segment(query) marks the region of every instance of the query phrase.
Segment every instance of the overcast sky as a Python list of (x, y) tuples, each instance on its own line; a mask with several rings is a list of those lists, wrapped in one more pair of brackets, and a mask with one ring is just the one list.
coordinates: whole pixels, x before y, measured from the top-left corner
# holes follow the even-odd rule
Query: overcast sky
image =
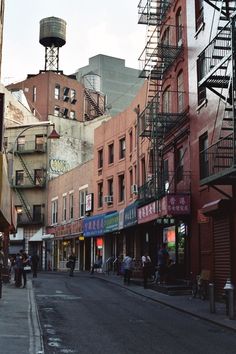
[(5, 84), (25, 79), (28, 74), (33, 74), (37, 73), (44, 68), (44, 47), (39, 44), (39, 21), (43, 18), (54, 16), (64, 19), (67, 23), (66, 36), (66, 45), (60, 49), (59, 69), (66, 74), (71, 74), (78, 68), (82, 67), (88, 64), (89, 57), (99, 54), (103, 54), (125, 59), (127, 67), (139, 68), (138, 58), (142, 51), (145, 45), (145, 25), (138, 24), (138, 7), (139, 0), (32, 0), (5, 0), (5, 14), (3, 48), (2, 81)]

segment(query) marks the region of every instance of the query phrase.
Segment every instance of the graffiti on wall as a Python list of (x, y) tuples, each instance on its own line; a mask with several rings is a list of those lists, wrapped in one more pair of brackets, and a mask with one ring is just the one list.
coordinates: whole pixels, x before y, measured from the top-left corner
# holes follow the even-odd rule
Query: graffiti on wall
[(69, 166), (68, 162), (64, 160), (54, 159), (50, 159), (49, 164), (51, 172), (59, 174), (64, 173), (69, 170)]

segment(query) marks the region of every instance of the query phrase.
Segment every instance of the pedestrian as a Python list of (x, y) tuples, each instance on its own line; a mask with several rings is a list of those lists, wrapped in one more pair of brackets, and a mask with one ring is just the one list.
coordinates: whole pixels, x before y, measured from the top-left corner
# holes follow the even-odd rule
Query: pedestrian
[(69, 257), (68, 259), (69, 263), (70, 273), (69, 271), (69, 276), (71, 276), (72, 277), (74, 273), (75, 265), (76, 261), (76, 257), (73, 252)]
[(169, 257), (169, 253), (167, 249), (167, 244), (165, 243), (163, 243), (160, 248), (159, 252), (158, 253), (158, 268), (160, 280), (160, 284), (166, 283), (168, 269)]
[(31, 257), (31, 265), (33, 276), (33, 277), (37, 277), (38, 265), (39, 261), (39, 257), (37, 253), (35, 251)]
[(91, 269), (91, 270), (90, 274), (94, 274), (94, 269), (98, 269), (102, 267), (102, 258), (101, 256), (97, 256), (97, 257)]
[(123, 261), (124, 277), (124, 284), (130, 285), (128, 284), (130, 284), (130, 280), (132, 271), (133, 260), (131, 256), (130, 255), (129, 251), (126, 256), (125, 256)]
[(17, 253), (15, 257), (13, 265), (14, 269), (14, 276), (15, 286), (19, 288), (22, 284), (22, 276), (23, 268), (22, 257), (20, 253)]
[(147, 253), (146, 251), (142, 257), (142, 262), (143, 278), (143, 284), (144, 288), (147, 288), (147, 282), (150, 275), (151, 263), (151, 259), (149, 255), (148, 256), (148, 252)]
[(27, 283), (27, 271), (26, 266), (27, 268), (30, 264), (30, 260), (26, 252), (24, 251), (26, 250), (21, 250), (20, 252), (22, 259), (22, 270), (23, 284), (23, 288), (25, 288)]

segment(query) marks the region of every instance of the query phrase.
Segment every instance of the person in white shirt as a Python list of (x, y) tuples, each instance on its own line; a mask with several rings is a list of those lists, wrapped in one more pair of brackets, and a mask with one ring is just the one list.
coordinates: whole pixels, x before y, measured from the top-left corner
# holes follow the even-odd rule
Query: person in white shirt
[(143, 284), (144, 288), (147, 288), (147, 284), (148, 278), (150, 275), (151, 259), (147, 252), (145, 252), (145, 253), (142, 257), (143, 276)]
[(123, 262), (124, 276), (124, 284), (130, 285), (130, 281), (132, 269), (133, 260), (129, 253), (127, 253), (127, 254), (124, 258)]

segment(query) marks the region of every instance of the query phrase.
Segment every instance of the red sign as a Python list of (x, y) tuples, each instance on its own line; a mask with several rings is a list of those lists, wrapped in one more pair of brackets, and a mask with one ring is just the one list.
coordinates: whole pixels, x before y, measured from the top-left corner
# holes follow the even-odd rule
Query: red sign
[(158, 206), (159, 202), (157, 201), (155, 201), (151, 203), (144, 206), (140, 208), (138, 208), (138, 224), (145, 223), (155, 219), (160, 216), (159, 205)]
[(161, 205), (162, 215), (173, 215), (171, 216), (180, 215), (186, 215), (190, 214), (190, 196), (188, 195), (182, 195), (174, 194), (176, 195), (171, 194), (170, 195), (166, 195), (162, 200)]
[(208, 223), (209, 221), (209, 217), (205, 216), (202, 212), (202, 209), (198, 209), (197, 219), (199, 224), (204, 223)]

